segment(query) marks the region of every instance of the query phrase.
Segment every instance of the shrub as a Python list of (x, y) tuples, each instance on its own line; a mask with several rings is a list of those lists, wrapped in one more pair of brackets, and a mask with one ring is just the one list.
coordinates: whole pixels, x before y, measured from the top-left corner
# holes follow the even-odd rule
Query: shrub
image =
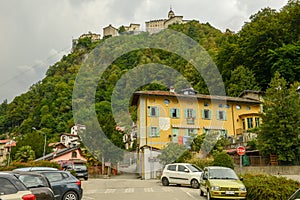
[(247, 189), (247, 199), (264, 200), (268, 199), (269, 200), (280, 200), (287, 199), (297, 190), (299, 186), (299, 182), (289, 179), (285, 177), (278, 177), (269, 175), (259, 174), (244, 174), (243, 176), (244, 180), (243, 181)]
[(181, 155), (179, 158), (177, 158), (175, 162), (181, 163), (186, 162), (192, 158), (192, 155), (190, 151), (189, 150), (185, 150)]
[(193, 164), (201, 168), (201, 169), (205, 169), (203, 168), (209, 166), (213, 165), (213, 159), (211, 158), (206, 158), (202, 159), (198, 158), (193, 158), (185, 162)]
[(215, 166), (219, 166), (228, 167), (232, 169), (234, 169), (234, 163), (232, 157), (225, 152), (224, 151), (222, 152), (217, 152), (214, 156), (214, 160), (213, 165)]
[(35, 162), (31, 161), (33, 162), (25, 162), (27, 163), (21, 162), (13, 162), (8, 168), (7, 166), (5, 167), (0, 168), (0, 171), (10, 171), (17, 168), (28, 167), (49, 167), (58, 168), (59, 170), (60, 166), (59, 164), (55, 162), (45, 161), (39, 161)]

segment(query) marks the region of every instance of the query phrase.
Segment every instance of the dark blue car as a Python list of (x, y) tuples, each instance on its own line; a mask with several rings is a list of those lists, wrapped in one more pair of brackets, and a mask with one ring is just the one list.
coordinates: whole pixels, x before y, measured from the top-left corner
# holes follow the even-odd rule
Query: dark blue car
[[(82, 199), (83, 191), (81, 185), (81, 181), (72, 175), (70, 172), (61, 170), (50, 170), (44, 169), (32, 168), (28, 171), (30, 171), (42, 174), (47, 177), (52, 187), (55, 197), (56, 200), (80, 200)], [(14, 171), (22, 170), (23, 171), (22, 169), (15, 169)]]

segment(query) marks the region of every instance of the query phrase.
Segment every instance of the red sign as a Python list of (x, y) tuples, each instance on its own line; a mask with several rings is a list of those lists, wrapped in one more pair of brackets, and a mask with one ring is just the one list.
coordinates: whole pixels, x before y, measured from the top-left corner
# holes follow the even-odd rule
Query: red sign
[(237, 154), (239, 155), (243, 155), (247, 152), (246, 151), (245, 147), (241, 146), (240, 146), (238, 147), (237, 148)]

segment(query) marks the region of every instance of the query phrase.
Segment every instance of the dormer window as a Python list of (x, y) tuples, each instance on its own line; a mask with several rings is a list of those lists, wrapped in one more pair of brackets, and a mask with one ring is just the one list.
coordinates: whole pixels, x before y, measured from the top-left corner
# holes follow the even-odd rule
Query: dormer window
[(77, 158), (77, 153), (78, 152), (74, 151), (72, 153), (72, 158)]

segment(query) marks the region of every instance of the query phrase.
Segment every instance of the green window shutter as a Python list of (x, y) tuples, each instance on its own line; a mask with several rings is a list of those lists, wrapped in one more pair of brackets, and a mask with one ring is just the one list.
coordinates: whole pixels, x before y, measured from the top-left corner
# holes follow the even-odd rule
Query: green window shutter
[(202, 119), (204, 119), (205, 118), (204, 109), (202, 109)]
[(212, 119), (212, 112), (213, 111), (209, 110), (209, 119)]
[(149, 105), (148, 110), (148, 116), (151, 116), (151, 107)]
[(192, 117), (195, 118), (196, 118), (196, 110), (194, 108), (192, 111)]
[(160, 116), (160, 111), (159, 107), (156, 107), (157, 112), (156, 113), (157, 115), (155, 116)]
[(160, 130), (161, 129), (157, 128), (156, 136), (159, 137), (160, 137)]
[(227, 120), (227, 114), (225, 110), (224, 113), (224, 120)]
[(172, 114), (174, 112), (171, 112), (175, 109), (171, 108), (170, 109), (170, 117), (172, 118), (173, 117)]
[(185, 136), (188, 136), (188, 129), (185, 129)]
[(184, 117), (187, 118), (187, 109), (184, 109)]
[(180, 118), (180, 109), (177, 109), (178, 112), (176, 117)]
[(226, 128), (224, 131), (225, 136), (228, 137), (228, 132)]
[(219, 111), (216, 111), (217, 115), (217, 120), (219, 120)]

